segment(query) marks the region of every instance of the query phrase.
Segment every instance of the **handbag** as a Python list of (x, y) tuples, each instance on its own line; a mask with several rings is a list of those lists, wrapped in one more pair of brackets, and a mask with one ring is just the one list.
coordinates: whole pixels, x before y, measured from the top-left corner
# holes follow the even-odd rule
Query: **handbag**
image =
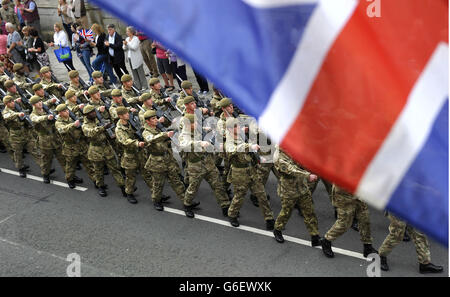
[(55, 49), (54, 52), (56, 57), (59, 62), (64, 62), (72, 59), (72, 56), (70, 47), (63, 47), (59, 46), (59, 48)]

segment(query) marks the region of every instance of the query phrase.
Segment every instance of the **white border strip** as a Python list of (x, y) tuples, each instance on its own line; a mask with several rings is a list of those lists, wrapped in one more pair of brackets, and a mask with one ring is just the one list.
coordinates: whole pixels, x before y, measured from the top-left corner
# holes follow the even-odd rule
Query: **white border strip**
[[(19, 176), (19, 172), (3, 168), (0, 168), (0, 172), (1, 172), (13, 175)], [(50, 184), (53, 184), (62, 187), (69, 188), (68, 184), (66, 183), (60, 182), (58, 181), (50, 180)], [(43, 181), (42, 177), (39, 177), (27, 174), (26, 178), (29, 179), (41, 182), (43, 182)], [(77, 185), (73, 190), (84, 191), (85, 191), (89, 188), (81, 187)]]
[(358, 3), (354, 0), (321, 0), (313, 13), (304, 33), (303, 37), (286, 73), (273, 93), (265, 109), (259, 118), (260, 127), (270, 135), (271, 139), (279, 144), (299, 114), (321, 67), (327, 55), (329, 50), (353, 13)]
[(417, 156), (428, 137), (435, 120), (449, 94), (449, 49), (447, 43), (440, 43), (437, 47), (431, 58), (411, 92), (406, 105), (380, 149), (366, 170), (360, 182), (356, 194), (372, 205), (380, 209), (384, 209), (390, 197)]
[[(217, 219), (201, 215), (195, 214), (195, 219), (201, 220), (232, 228), (242, 230), (253, 233), (269, 237), (274, 238), (273, 232), (259, 229), (252, 227), (241, 225), (238, 227), (234, 227), (227, 221)], [(340, 254), (356, 258), (367, 261), (370, 261), (363, 256), (363, 254), (339, 248), (333, 246), (332, 249), (334, 253)], [(306, 246), (311, 247), (311, 242), (306, 240), (301, 239), (289, 236), (283, 235), (285, 241), (291, 242), (302, 245)], [(167, 212), (183, 216), (186, 214), (182, 210), (164, 207), (164, 211)], [(317, 246), (316, 249), (321, 249), (321, 246)]]
[(320, 0), (242, 0), (242, 1), (251, 6), (258, 8), (272, 8), (286, 6), (294, 5), (309, 4), (314, 4), (318, 2)]

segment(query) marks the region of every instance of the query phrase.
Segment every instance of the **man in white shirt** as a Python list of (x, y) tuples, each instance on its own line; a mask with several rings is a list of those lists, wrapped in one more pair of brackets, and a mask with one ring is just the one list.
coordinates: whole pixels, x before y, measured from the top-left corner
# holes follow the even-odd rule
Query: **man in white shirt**
[(124, 51), (122, 47), (123, 45), (123, 40), (120, 34), (115, 31), (115, 25), (110, 23), (107, 27), (108, 33), (108, 41), (105, 40), (105, 46), (108, 47), (108, 51), (112, 65), (116, 74), (119, 78), (128, 73), (127, 68), (126, 70)]

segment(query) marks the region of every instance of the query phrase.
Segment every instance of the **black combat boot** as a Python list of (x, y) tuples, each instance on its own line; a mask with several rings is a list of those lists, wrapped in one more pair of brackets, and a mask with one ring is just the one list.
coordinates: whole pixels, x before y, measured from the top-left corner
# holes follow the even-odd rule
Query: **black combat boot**
[(438, 266), (431, 263), (427, 263), (429, 264), (421, 264), (419, 265), (419, 269), (420, 273), (424, 274), (425, 273), (440, 273), (443, 271), (443, 267), (442, 266)]
[(161, 203), (162, 201), (163, 203), (167, 201), (172, 197), (168, 195), (165, 195), (163, 194), (161, 199)]
[(26, 176), (26, 169), (25, 168), (21, 168), (20, 170), (19, 168), (19, 173), (20, 177), (25, 178)]
[(338, 208), (334, 207), (334, 216), (336, 220), (338, 218), (337, 209)]
[(104, 175), (109, 175), (109, 170), (107, 166), (104, 166), (104, 167), (103, 171)]
[(44, 175), (43, 178), (43, 182), (47, 184), (51, 183), (50, 182), (50, 178), (49, 175)]
[(232, 226), (235, 227), (239, 227), (239, 225), (240, 225), (238, 220), (237, 217), (231, 218), (233, 217), (229, 217), (229, 220)]
[(372, 244), (364, 244), (363, 254), (366, 258), (369, 254), (374, 253), (378, 254), (378, 251), (373, 248)]
[(383, 256), (380, 256), (380, 260), (381, 260), (380, 266), (381, 270), (386, 271), (390, 270), (389, 269), (389, 267), (387, 261), (387, 257)]
[(134, 196), (134, 194), (128, 194), (127, 197), (128, 202), (132, 204), (137, 204), (138, 202)]
[(185, 214), (188, 218), (194, 218), (195, 216), (194, 212), (191, 210), (193, 209), (192, 205), (190, 206), (186, 206), (185, 204), (184, 208)]
[(325, 256), (329, 258), (333, 258), (334, 256), (334, 252), (332, 250), (332, 246), (331, 242), (324, 238), (321, 240), (322, 250)]
[(96, 183), (97, 182), (93, 181), (94, 186), (97, 190), (99, 188)]
[(30, 170), (28, 165), (24, 165), (23, 169), (28, 172)]
[(160, 202), (154, 202), (154, 208), (159, 211), (163, 211), (164, 209), (164, 207), (162, 203)]
[(75, 176), (73, 180), (75, 183), (79, 184), (83, 183), (83, 179), (79, 177)]
[(405, 242), (409, 242), (411, 240), (409, 235), (406, 229), (405, 230), (403, 240)]
[(120, 187), (122, 194), (123, 197), (127, 197), (127, 194), (125, 190), (125, 186), (122, 186)]
[(321, 245), (321, 239), (319, 235), (314, 235), (312, 236), (311, 237), (311, 246), (313, 247)]
[(354, 217), (352, 223), (351, 228), (355, 231), (359, 232), (358, 222), (356, 218), (357, 217)]
[(6, 147), (2, 144), (4, 143), (0, 143), (0, 153), (6, 153), (7, 152)]
[(107, 195), (106, 188), (104, 186), (100, 186), (99, 188), (98, 186), (98, 192), (101, 197), (106, 197)]
[(70, 189), (74, 189), (76, 186), (75, 182), (72, 180), (71, 180), (67, 182)]
[(271, 198), (270, 195), (267, 195), (267, 199), (269, 202)]
[(250, 199), (252, 203), (255, 207), (259, 207), (259, 203), (257, 197), (252, 194), (250, 195)]
[(200, 205), (200, 202), (191, 202), (193, 203), (189, 206), (193, 209), (196, 208)]
[(52, 168), (49, 173), (49, 175), (55, 173), (56, 170), (53, 168)]
[(273, 232), (275, 240), (279, 243), (284, 243), (285, 240), (284, 239), (281, 231), (276, 229), (275, 228)]
[(266, 230), (274, 230), (274, 226), (275, 222), (274, 219), (269, 219), (271, 220), (266, 220)]
[(228, 217), (228, 211), (229, 207), (225, 207), (223, 208), (222, 209), (222, 213), (224, 217)]

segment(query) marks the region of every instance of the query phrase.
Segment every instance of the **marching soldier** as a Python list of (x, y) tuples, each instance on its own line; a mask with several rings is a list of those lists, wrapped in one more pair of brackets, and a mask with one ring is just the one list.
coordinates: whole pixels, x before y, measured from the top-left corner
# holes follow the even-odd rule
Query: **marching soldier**
[[(183, 131), (181, 131), (180, 140), (180, 147), (186, 154), (185, 158), (187, 162), (186, 172), (189, 177), (189, 185), (186, 191), (184, 201), (184, 206), (186, 210), (186, 215), (189, 216), (193, 214), (192, 209), (197, 205), (192, 203), (193, 200), (200, 186), (201, 181), (204, 179), (208, 182), (215, 195), (217, 202), (221, 208), (224, 216), (228, 216), (228, 211), (230, 203), (223, 185), (220, 179), (219, 171), (215, 165), (214, 153), (214, 148), (211, 142), (194, 139), (196, 130), (200, 129), (200, 138), (201, 136), (201, 124), (195, 122), (195, 114), (187, 113), (182, 120), (186, 121)], [(189, 100), (195, 100), (190, 96), (185, 98), (185, 104), (190, 104)]]
[(112, 89), (109, 89), (105, 86), (102, 72), (98, 71), (94, 71), (92, 74), (92, 77), (94, 81), (94, 83), (93, 85), (98, 87), (100, 94), (105, 97), (111, 97), (111, 95)]
[(82, 103), (78, 104), (77, 102), (77, 98), (76, 94), (73, 90), (69, 90), (65, 92), (66, 104), (67, 108), (76, 115), (77, 118), (81, 119), (83, 116), (83, 109), (85, 105), (85, 104)]
[(2, 99), (5, 106), (2, 115), (6, 125), (9, 130), (9, 142), (13, 151), (15, 167), (17, 168), (21, 177), (26, 178), (26, 170), (29, 166), (24, 165), (23, 158), (23, 149), (26, 148), (30, 152), (31, 152), (37, 164), (40, 165), (40, 157), (35, 147), (35, 142), (31, 135), (30, 127), (26, 127), (25, 121), (21, 120), (25, 115), (24, 112), (20, 112), (16, 111), (14, 98), (10, 96), (6, 96)]
[(45, 66), (40, 69), (40, 73), (41, 79), (40, 83), (45, 91), (51, 95), (53, 95), (57, 97), (57, 98), (61, 98), (64, 94), (64, 89), (63, 85), (52, 80), (52, 73), (50, 67), (46, 66)]
[(105, 131), (112, 126), (112, 122), (102, 126), (98, 126), (98, 121), (95, 112), (95, 107), (91, 105), (86, 105), (83, 110), (84, 117), (84, 122), (82, 126), (82, 130), (84, 134), (88, 139), (89, 143), (88, 154), (87, 154), (89, 161), (93, 162), (95, 179), (95, 185), (99, 190), (99, 195), (103, 197), (107, 196), (106, 188), (107, 188), (104, 182), (104, 167), (105, 163), (111, 172), (116, 183), (121, 189), (123, 197), (127, 197), (125, 190), (125, 183), (115, 157), (113, 149), (107, 140), (107, 137)]
[(168, 199), (162, 195), (165, 180), (168, 179), (171, 186), (179, 198), (183, 203), (185, 189), (184, 185), (179, 177), (181, 171), (171, 149), (170, 138), (174, 136), (174, 131), (164, 132), (158, 130), (157, 127), (159, 121), (154, 110), (147, 110), (144, 115), (144, 119), (146, 123), (143, 135), (149, 155), (145, 165), (145, 170), (151, 172), (152, 180), (152, 198), (155, 210), (162, 211), (164, 208), (162, 203)]
[(121, 78), (122, 86), (121, 90), (122, 92), (122, 96), (128, 103), (129, 104), (139, 104), (139, 98), (140, 94), (136, 92), (133, 88), (133, 81), (131, 75), (127, 74), (124, 74)]
[[(43, 104), (41, 98), (38, 96), (34, 96), (30, 98), (30, 102), (33, 106), (33, 112), (29, 115), (34, 124), (34, 128), (38, 135), (38, 143), (40, 150), (41, 164), (41, 175), (42, 173), (44, 183), (50, 183), (50, 178), (49, 176), (54, 155), (63, 169), (65, 171), (65, 159), (61, 152), (61, 144), (56, 132), (54, 115), (46, 113), (43, 109)], [(79, 179), (75, 179), (75, 182), (83, 182)]]
[(22, 103), (21, 97), (17, 90), (17, 87), (13, 80), (7, 80), (4, 84), (5, 87), (7, 92), (7, 95), (12, 97), (14, 101), (19, 104), (22, 109), (26, 109), (27, 108), (24, 103), (23, 101)]
[(5, 86), (4, 88), (4, 83), (11, 78), (6, 74), (5, 69), (5, 64), (4, 62), (0, 62), (0, 87), (5, 89), (6, 90)]
[[(113, 100), (110, 107), (109, 112), (110, 115), (113, 122), (116, 124), (119, 119), (118, 115), (117, 114), (117, 108), (120, 107), (124, 107), (122, 99), (122, 93), (119, 89), (115, 89), (111, 91), (111, 96)], [(130, 108), (129, 111), (134, 110), (135, 112), (135, 109), (134, 108)]]
[[(151, 95), (149, 94), (151, 93), (143, 93), (140, 98), (141, 102), (143, 102), (142, 106), (142, 110), (139, 111), (139, 117), (142, 126), (145, 126), (146, 122), (144, 115), (146, 111), (154, 109), (153, 108), (153, 100)], [(164, 117), (160, 117), (158, 120), (158, 122), (162, 124), (165, 122), (165, 118)]]
[(221, 93), (219, 89), (217, 89), (213, 84), (213, 96), (210, 102), (211, 106), (212, 109), (215, 117), (220, 117), (220, 116), (222, 112), (219, 102), (224, 98)]
[(13, 67), (14, 76), (13, 80), (16, 85), (23, 90), (28, 90), (31, 94), (32, 90), (32, 87), (33, 83), (30, 83), (26, 81), (24, 66), (22, 63), (15, 63)]
[(150, 92), (151, 97), (154, 103), (161, 107), (164, 110), (170, 109), (170, 102), (173, 100), (169, 97), (165, 97), (162, 93), (161, 91), (162, 87), (160, 82), (158, 78), (151, 78), (149, 81), (149, 85), (151, 89)]
[(68, 89), (73, 91), (79, 100), (83, 103), (87, 103), (87, 101), (84, 95), (88, 96), (88, 91), (83, 89), (80, 82), (79, 72), (76, 70), (71, 70), (68, 74), (70, 79), (70, 83)]
[(147, 185), (151, 190), (152, 184), (152, 178), (149, 171), (145, 170), (144, 168), (146, 160), (144, 151), (142, 150), (145, 146), (145, 142), (137, 138), (134, 130), (129, 123), (129, 112), (127, 108), (123, 107), (118, 107), (116, 111), (119, 117), (115, 131), (117, 141), (123, 146), (124, 152), (121, 161), (121, 166), (125, 171), (126, 176), (125, 185), (125, 192), (126, 192), (128, 201), (133, 204), (138, 203), (134, 196), (134, 190), (136, 179), (136, 175), (138, 170), (140, 171)]
[(179, 97), (177, 102), (177, 106), (183, 111), (184, 111), (184, 98), (188, 96), (193, 96), (193, 94), (192, 83), (186, 80), (181, 83), (181, 92), (179, 93)]
[[(4, 153), (8, 152), (8, 153), (14, 162), (14, 153), (10, 144), (9, 139), (9, 132), (5, 124), (3, 117), (0, 112), (0, 153)], [(0, 111), (4, 110), (3, 101), (0, 105)]]
[(367, 257), (370, 253), (378, 253), (372, 246), (373, 239), (371, 235), (369, 214), (368, 205), (362, 201), (356, 196), (349, 193), (336, 185), (333, 185), (332, 193), (333, 205), (336, 207), (338, 216), (336, 221), (332, 227), (328, 231), (325, 235), (321, 243), (322, 245), (322, 250), (326, 257), (332, 258), (334, 255), (330, 243), (346, 232), (351, 226), (354, 216), (357, 217), (359, 224), (359, 232), (364, 245), (363, 252), (364, 257)]
[(282, 208), (276, 220), (275, 224), (274, 235), (277, 242), (283, 243), (284, 239), (282, 235), (282, 231), (287, 223), (290, 217), (295, 204), (299, 202), (303, 212), (304, 222), (311, 236), (311, 243), (312, 247), (320, 245), (320, 238), (318, 230), (318, 220), (313, 208), (312, 196), (307, 183), (315, 181), (318, 177), (301, 168), (300, 165), (291, 158), (282, 150), (278, 149), (278, 157), (274, 165), (279, 173), (280, 175), (277, 192), (281, 199)]
[(55, 109), (56, 107), (57, 99), (55, 98), (45, 98), (45, 92), (42, 85), (40, 84), (34, 84), (32, 88), (34, 95), (40, 97), (43, 102), (51, 109)]
[(101, 97), (99, 89), (97, 86), (92, 86), (88, 89), (89, 97), (90, 95), (90, 100), (89, 104), (95, 107), (100, 113), (103, 119), (107, 120), (111, 119), (108, 111), (101, 100)]
[(419, 264), (419, 273), (439, 273), (443, 271), (443, 267), (435, 265), (431, 263), (431, 255), (429, 243), (425, 234), (414, 228), (390, 213), (387, 214), (390, 221), (389, 229), (389, 233), (379, 249), (379, 253), (381, 261), (381, 269), (388, 272), (389, 268), (387, 261), (387, 256), (403, 239), (405, 230), (409, 230), (409, 233), (415, 245)]
[(58, 132), (62, 139), (62, 153), (66, 160), (65, 173), (65, 177), (71, 189), (75, 188), (77, 182), (83, 181), (75, 175), (78, 161), (81, 161), (85, 168), (90, 179), (95, 183), (94, 169), (92, 163), (87, 159), (88, 145), (81, 129), (81, 123), (79, 119), (75, 120), (69, 117), (69, 110), (66, 104), (61, 104), (57, 106), (56, 111), (59, 115), (55, 125)]
[(244, 200), (246, 194), (249, 189), (258, 198), (259, 206), (262, 212), (266, 225), (266, 230), (273, 230), (275, 222), (271, 208), (263, 185), (256, 174), (256, 164), (254, 164), (250, 151), (256, 151), (260, 149), (259, 145), (255, 144), (245, 143), (240, 134), (240, 130), (239, 121), (234, 118), (229, 118), (226, 123), (227, 131), (226, 151), (229, 155), (231, 164), (231, 171), (228, 175), (228, 182), (234, 185), (234, 195), (229, 208), (228, 215), (231, 225), (235, 227), (240, 226), (237, 217)]

